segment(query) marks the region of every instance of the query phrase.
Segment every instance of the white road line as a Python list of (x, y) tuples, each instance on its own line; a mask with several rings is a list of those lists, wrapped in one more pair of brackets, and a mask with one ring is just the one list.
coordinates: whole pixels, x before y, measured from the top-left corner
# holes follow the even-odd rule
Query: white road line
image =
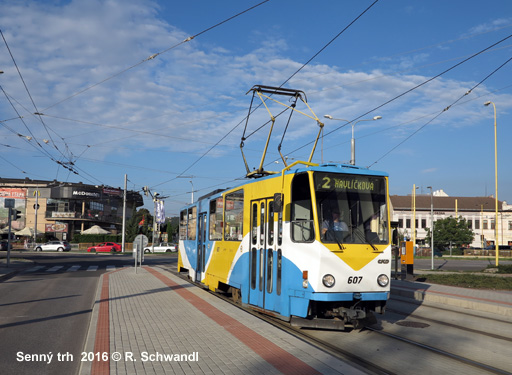
[(78, 270), (81, 266), (79, 265), (75, 265), (73, 266), (68, 269), (67, 268), (67, 272), (74, 272)]
[(98, 268), (98, 266), (89, 266), (87, 270), (88, 271), (96, 271)]
[(46, 270), (46, 272), (55, 272), (64, 267), (62, 266), (55, 266), (51, 268)]
[(106, 269), (107, 272), (111, 271), (115, 271), (116, 270), (116, 266), (112, 265), (108, 265), (106, 268)]

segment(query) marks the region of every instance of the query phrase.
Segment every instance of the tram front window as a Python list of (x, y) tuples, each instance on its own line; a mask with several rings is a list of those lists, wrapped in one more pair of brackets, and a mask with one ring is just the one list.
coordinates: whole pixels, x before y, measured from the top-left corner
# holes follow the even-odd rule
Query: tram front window
[(350, 175), (320, 172), (315, 172), (314, 178), (318, 217), (320, 228), (321, 240), (325, 243), (383, 244), (387, 244), (389, 240), (388, 229), (388, 217), (386, 201), (386, 181), (384, 177), (374, 176)]

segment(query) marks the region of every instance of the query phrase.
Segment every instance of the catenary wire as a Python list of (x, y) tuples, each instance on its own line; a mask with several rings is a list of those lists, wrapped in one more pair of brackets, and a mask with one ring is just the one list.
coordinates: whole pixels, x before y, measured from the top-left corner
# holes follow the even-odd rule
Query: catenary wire
[[(351, 26), (365, 14), (371, 8), (380, 0), (376, 0), (369, 6), (352, 21), (341, 31), (325, 45), (316, 53), (305, 63), (296, 71), (282, 83), (279, 87), (283, 86), (306, 66), (315, 58), (322, 52), (340, 36)], [(209, 149), (199, 158), (195, 161), (180, 174), (181, 175), (185, 174), (189, 170), (208, 154), (214, 148), (230, 134), (247, 119), (247, 115), (237, 124), (224, 136), (213, 146)], [(172, 179), (158, 184), (153, 186), (154, 187), (173, 181), (175, 179)], [(255, 109), (259, 108), (262, 104), (260, 103)], [(263, 126), (259, 128), (260, 130)], [(175, 177), (178, 178), (179, 176)]]
[(410, 139), (420, 131), (444, 113), (449, 110), (452, 106), (456, 104), (463, 98), (468, 95), (476, 88), (484, 82), (502, 68), (512, 60), (512, 57), (511, 57), (483, 79), (462, 95), (450, 105), (446, 107), (440, 112), (427, 122), (412, 133), (402, 141), (400, 142), (366, 168), (370, 168), (392, 152), (404, 143)]
[(131, 66), (128, 67), (121, 71), (79, 91), (44, 109), (43, 112), (79, 95), (110, 80), (117, 77), (134, 68), (163, 54), (184, 44), (205, 33), (247, 12), (271, 0), (265, 0), (218, 23), (192, 36), (190, 36), (182, 41), (166, 49), (156, 53)]

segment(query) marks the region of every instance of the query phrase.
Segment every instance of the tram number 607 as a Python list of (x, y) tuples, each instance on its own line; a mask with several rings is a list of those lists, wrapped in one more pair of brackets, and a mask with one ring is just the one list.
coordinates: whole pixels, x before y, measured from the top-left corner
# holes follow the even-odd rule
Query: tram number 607
[(348, 278), (348, 284), (357, 284), (361, 283), (361, 282), (363, 278), (362, 276), (352, 276)]

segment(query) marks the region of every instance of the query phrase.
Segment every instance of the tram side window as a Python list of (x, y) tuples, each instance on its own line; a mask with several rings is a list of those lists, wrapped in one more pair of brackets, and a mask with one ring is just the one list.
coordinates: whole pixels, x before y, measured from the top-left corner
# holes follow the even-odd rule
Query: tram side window
[(197, 214), (196, 207), (192, 207), (188, 209), (188, 240), (195, 240), (196, 238), (196, 226)]
[(223, 198), (221, 197), (214, 200), (210, 201), (210, 213), (209, 240), (222, 240), (222, 228), (223, 206)]
[(225, 226), (224, 239), (227, 240), (239, 241), (242, 240), (243, 234), (243, 217), (244, 195), (243, 190), (239, 190), (232, 193), (226, 194), (225, 199)]
[(291, 197), (292, 201), (291, 210), (291, 232), (292, 240), (296, 242), (309, 242), (313, 241), (315, 236), (314, 227), (314, 222), (311, 199), (311, 194), (308, 176), (309, 175), (305, 173), (296, 175), (292, 183), (292, 193)]
[(179, 234), (179, 238), (180, 240), (184, 240), (187, 239), (187, 210), (184, 210), (180, 212), (180, 219)]

